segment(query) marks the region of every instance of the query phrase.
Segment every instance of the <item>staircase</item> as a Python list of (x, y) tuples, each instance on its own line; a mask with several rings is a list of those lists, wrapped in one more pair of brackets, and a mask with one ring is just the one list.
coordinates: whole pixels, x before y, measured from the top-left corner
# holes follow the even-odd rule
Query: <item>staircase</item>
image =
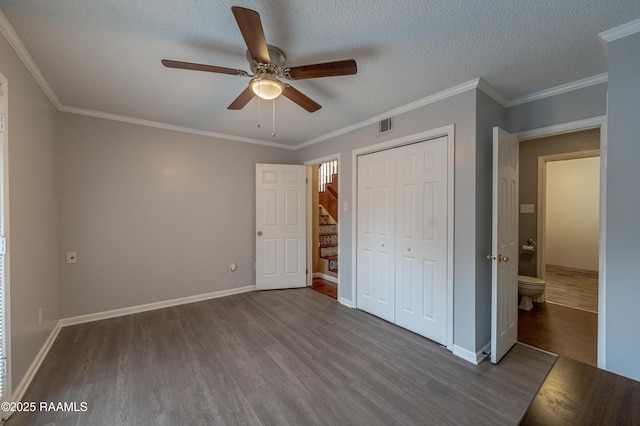
[(337, 224), (332, 222), (331, 217), (321, 205), (319, 208), (319, 237), (320, 257), (327, 260), (329, 270), (338, 273), (338, 243)]
[(337, 273), (338, 271), (338, 234), (337, 229), (338, 207), (338, 186), (337, 161), (332, 161), (320, 165), (319, 172), (319, 238), (320, 258), (328, 260), (328, 270)]

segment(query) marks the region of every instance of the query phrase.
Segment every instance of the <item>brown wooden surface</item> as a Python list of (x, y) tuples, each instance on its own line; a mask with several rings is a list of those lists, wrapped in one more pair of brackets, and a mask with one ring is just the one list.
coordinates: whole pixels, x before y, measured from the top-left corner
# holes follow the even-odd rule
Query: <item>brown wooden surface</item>
[(597, 365), (597, 314), (550, 303), (534, 303), (531, 311), (518, 310), (518, 337), (519, 341), (550, 352), (595, 366)]
[(572, 360), (560, 357), (554, 366), (523, 419), (520, 425), (544, 425), (548, 426), (559, 425), (640, 425), (640, 383), (594, 367)]
[(342, 306), (332, 299), (310, 289), (253, 292), (63, 328), (24, 397), (24, 401), (88, 402), (87, 412), (17, 412), (8, 420), (7, 425), (211, 425), (240, 424), (307, 425), (311, 424), (348, 425), (434, 424), (515, 425), (521, 418), (555, 360), (551, 355), (517, 344), (497, 366), (484, 362), (476, 366), (457, 357), (437, 344), (368, 314)]
[(321, 278), (313, 278), (311, 288), (334, 299), (337, 299), (337, 285), (327, 280)]

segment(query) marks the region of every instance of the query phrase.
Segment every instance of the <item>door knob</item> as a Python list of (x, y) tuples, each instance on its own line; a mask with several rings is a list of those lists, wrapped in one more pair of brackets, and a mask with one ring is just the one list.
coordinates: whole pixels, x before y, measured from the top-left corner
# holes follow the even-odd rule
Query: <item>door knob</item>
[(409, 246), (406, 250), (408, 251), (406, 252), (410, 252), (411, 250), (411, 249)]
[(509, 257), (508, 256), (498, 255), (498, 261), (501, 262), (505, 262), (505, 263), (509, 261)]
[(381, 247), (384, 247), (386, 245), (383, 243), (381, 243)]
[(258, 231), (257, 234), (258, 236), (262, 236), (263, 232), (262, 234), (262, 231)]

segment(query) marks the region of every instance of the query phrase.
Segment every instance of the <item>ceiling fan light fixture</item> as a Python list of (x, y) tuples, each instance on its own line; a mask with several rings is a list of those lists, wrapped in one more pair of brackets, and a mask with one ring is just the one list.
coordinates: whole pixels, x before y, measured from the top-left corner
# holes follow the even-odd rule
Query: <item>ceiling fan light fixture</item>
[(251, 80), (250, 85), (252, 90), (256, 95), (262, 99), (269, 100), (274, 99), (281, 95), (284, 90), (284, 85), (278, 80), (272, 77), (256, 77)]

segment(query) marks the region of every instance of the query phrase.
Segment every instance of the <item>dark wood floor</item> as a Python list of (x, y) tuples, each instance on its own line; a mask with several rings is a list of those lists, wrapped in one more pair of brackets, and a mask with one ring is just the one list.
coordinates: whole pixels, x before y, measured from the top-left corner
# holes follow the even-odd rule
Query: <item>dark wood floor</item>
[(597, 313), (567, 307), (550, 303), (534, 303), (531, 311), (518, 310), (518, 340), (522, 342), (541, 349), (594, 366), (597, 366)]
[(338, 289), (336, 284), (322, 278), (317, 277), (312, 279), (312, 283), (311, 288), (321, 293), (333, 298), (337, 300), (337, 293)]
[(547, 426), (584, 425), (640, 425), (640, 382), (635, 381), (576, 361), (560, 357), (552, 369), (523, 419), (520, 425), (543, 425)]
[(437, 344), (368, 314), (342, 306), (334, 300), (310, 289), (254, 292), (63, 328), (24, 397), (23, 401), (87, 402), (87, 412), (17, 412), (8, 420), (7, 425), (216, 425), (235, 424), (426, 425), (515, 425), (521, 419), (555, 360), (554, 356), (517, 344), (497, 366), (484, 362), (476, 366), (457, 357)]

